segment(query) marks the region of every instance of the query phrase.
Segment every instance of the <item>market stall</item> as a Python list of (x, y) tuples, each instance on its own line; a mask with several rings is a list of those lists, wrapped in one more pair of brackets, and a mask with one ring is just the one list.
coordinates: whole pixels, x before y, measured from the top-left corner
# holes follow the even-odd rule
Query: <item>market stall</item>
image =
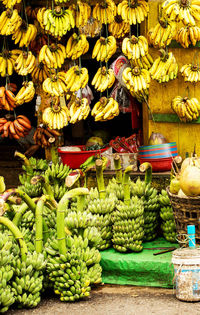
[[(1, 86), (0, 91), (0, 146), (16, 160), (17, 173), (21, 164), (21, 171), (16, 181), (7, 182), (6, 170), (0, 174), (0, 282), (0, 311), (4, 312), (13, 304), (21, 308), (38, 306), (43, 290), (52, 290), (64, 302), (73, 302), (89, 296), (92, 288), (103, 282), (108, 283), (173, 287), (173, 271), (171, 265), (172, 251), (181, 245), (188, 246), (187, 224), (195, 225), (197, 244), (200, 236), (199, 217), (199, 189), (200, 177), (198, 151), (198, 125), (200, 109), (198, 98), (198, 81), (200, 80), (198, 58), (200, 4), (193, 0), (190, 6), (188, 0), (158, 1), (132, 0), (115, 1), (111, 0), (93, 1), (39, 1), (1, 0), (0, 33), (2, 40), (2, 53), (0, 57)], [(193, 156), (183, 162), (186, 152), (193, 152)], [(4, 164), (7, 157), (4, 152)]]

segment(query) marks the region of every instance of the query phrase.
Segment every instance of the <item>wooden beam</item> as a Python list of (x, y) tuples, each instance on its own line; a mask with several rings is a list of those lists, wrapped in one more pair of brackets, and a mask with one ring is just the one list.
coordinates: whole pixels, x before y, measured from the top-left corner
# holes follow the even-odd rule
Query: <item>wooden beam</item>
[(187, 123), (196, 124), (200, 124), (200, 118), (198, 118), (198, 120), (185, 123), (180, 121), (179, 117), (175, 114), (165, 113), (152, 113), (153, 117), (149, 117), (149, 120), (153, 120), (155, 122), (161, 122), (174, 123), (178, 123), (189, 124)]

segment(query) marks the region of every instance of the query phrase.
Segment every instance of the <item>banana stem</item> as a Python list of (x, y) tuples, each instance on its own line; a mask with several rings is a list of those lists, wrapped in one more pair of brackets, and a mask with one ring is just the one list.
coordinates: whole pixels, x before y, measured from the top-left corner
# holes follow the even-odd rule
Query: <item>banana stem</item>
[(58, 204), (57, 211), (57, 236), (59, 249), (59, 253), (61, 254), (65, 254), (66, 253), (66, 249), (65, 230), (64, 220), (65, 216), (65, 212), (68, 206), (69, 202), (70, 199), (81, 195), (87, 195), (89, 194), (89, 190), (86, 188), (75, 188), (71, 190), (65, 193), (65, 194), (59, 202)]
[(131, 171), (133, 171), (134, 166), (130, 165), (124, 170), (123, 178), (123, 182), (124, 196), (124, 203), (127, 205), (131, 204), (130, 203), (130, 189), (129, 180)]
[(85, 201), (86, 203), (85, 196), (86, 195), (79, 195), (77, 198), (77, 210), (83, 212), (85, 207)]
[(117, 184), (121, 184), (122, 182), (123, 176), (122, 172), (121, 159), (119, 155), (117, 153), (114, 157), (114, 165), (116, 173), (116, 180)]
[(152, 179), (152, 166), (149, 162), (145, 162), (141, 164), (139, 168), (139, 169), (141, 172), (145, 172), (145, 183), (147, 184), (151, 183)]
[(48, 225), (46, 223), (44, 219), (43, 220), (42, 224), (43, 222), (43, 243), (45, 244), (49, 236), (49, 234)]
[(26, 203), (22, 204), (21, 206), (16, 213), (12, 221), (14, 225), (15, 224), (17, 226), (18, 226), (20, 222), (23, 215), (29, 207), (28, 206)]
[(27, 167), (31, 167), (31, 165), (28, 158), (23, 154), (17, 151), (15, 151), (14, 156), (14, 157), (18, 157), (22, 159), (24, 162), (24, 163)]
[(35, 214), (36, 226), (35, 243), (35, 248), (37, 253), (41, 253), (42, 252), (43, 244), (43, 212), (44, 204), (46, 199), (45, 196), (42, 196), (39, 200), (36, 206)]
[(7, 218), (3, 217), (0, 217), (0, 224), (1, 224), (7, 227), (12, 233), (14, 237), (19, 243), (20, 250), (22, 262), (26, 260), (27, 251), (27, 247), (22, 234), (16, 225), (11, 221)]
[(52, 145), (50, 148), (51, 159), (54, 164), (57, 164), (59, 162), (59, 158), (58, 151), (56, 146)]
[(103, 172), (103, 164), (101, 159), (97, 159), (96, 162), (96, 175), (97, 183), (99, 194), (100, 199), (105, 199), (106, 195), (105, 185), (104, 181)]
[(36, 205), (34, 201), (23, 191), (21, 191), (21, 190), (17, 188), (17, 189), (14, 190), (15, 194), (16, 192), (28, 206), (32, 211), (33, 212), (35, 213)]

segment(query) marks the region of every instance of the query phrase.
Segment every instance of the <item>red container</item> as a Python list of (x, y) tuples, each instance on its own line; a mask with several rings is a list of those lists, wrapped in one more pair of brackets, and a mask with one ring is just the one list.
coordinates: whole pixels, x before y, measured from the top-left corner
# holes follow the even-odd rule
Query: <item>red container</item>
[(67, 151), (63, 149), (66, 147), (59, 147), (58, 150), (60, 156), (63, 164), (65, 164), (69, 166), (70, 168), (75, 169), (79, 168), (81, 164), (85, 162), (90, 156), (103, 153), (104, 152), (110, 148), (108, 147), (99, 150), (95, 150), (85, 151), (85, 146), (83, 145), (77, 145), (73, 147), (78, 147), (82, 150), (80, 151)]
[(140, 163), (141, 164), (145, 162), (149, 162), (152, 166), (152, 171), (157, 172), (169, 171), (171, 170), (173, 158), (169, 158), (155, 159), (143, 159), (139, 157), (138, 159)]

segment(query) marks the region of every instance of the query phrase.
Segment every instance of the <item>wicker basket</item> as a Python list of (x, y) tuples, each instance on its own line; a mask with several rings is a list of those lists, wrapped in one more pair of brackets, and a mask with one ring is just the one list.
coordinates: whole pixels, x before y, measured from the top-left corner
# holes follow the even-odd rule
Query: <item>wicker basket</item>
[(200, 197), (190, 197), (186, 198), (180, 197), (174, 194), (170, 193), (169, 188), (170, 187), (167, 187), (167, 191), (173, 210), (176, 226), (178, 236), (177, 238), (180, 242), (184, 242), (184, 241), (186, 237), (185, 236), (187, 233), (187, 225), (195, 225), (196, 231), (195, 238), (196, 236), (196, 243), (200, 245)]

